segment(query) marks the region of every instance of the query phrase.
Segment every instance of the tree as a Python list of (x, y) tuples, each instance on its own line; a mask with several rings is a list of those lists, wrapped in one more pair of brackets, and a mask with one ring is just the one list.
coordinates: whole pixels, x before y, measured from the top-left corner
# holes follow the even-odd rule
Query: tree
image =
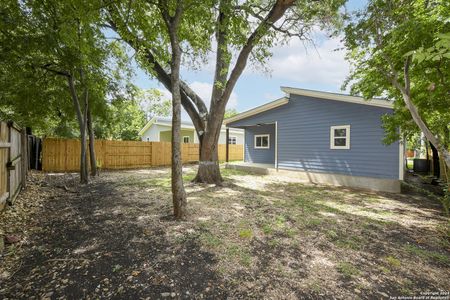
[[(198, 172), (194, 181), (220, 184), (222, 180), (218, 160), (218, 140), (226, 106), (231, 94), (249, 59), (254, 62), (264, 63), (270, 55), (270, 47), (294, 37), (309, 41), (311, 31), (318, 27), (323, 29), (331, 25), (335, 25), (339, 15), (338, 9), (345, 1), (337, 0), (323, 2), (294, 0), (248, 1), (211, 1), (196, 2), (196, 9), (203, 14), (188, 14), (183, 16), (183, 21), (179, 33), (187, 43), (182, 45), (184, 52), (189, 54), (190, 62), (195, 65), (195, 58), (204, 58), (204, 49), (211, 47), (211, 35), (216, 39), (216, 56), (213, 88), (209, 111), (202, 99), (181, 79), (180, 84), (181, 103), (195, 126), (200, 145), (200, 158)], [(167, 68), (171, 63), (171, 57), (162, 55), (166, 39), (155, 39), (154, 31), (150, 29), (160, 22), (153, 17), (149, 23), (149, 15), (153, 15), (150, 8), (151, 1), (136, 1), (131, 4), (118, 5), (109, 11), (111, 18), (109, 22), (110, 28), (117, 32), (139, 55), (139, 62), (173, 94), (171, 78)]]
[[(68, 121), (72, 120), (74, 111), (78, 123), (81, 146), (80, 179), (83, 184), (88, 182), (87, 148), (87, 133), (90, 137), (91, 167), (92, 174), (96, 174), (96, 166), (94, 146), (93, 113), (105, 109), (107, 91), (111, 81), (115, 79), (111, 71), (110, 65), (115, 51), (106, 41), (99, 25), (101, 18), (101, 1), (80, 2), (75, 0), (55, 1), (9, 1), (2, 2), (2, 31), (0, 37), (4, 46), (1, 50), (2, 66), (0, 73), (2, 80), (2, 96), (7, 102), (5, 110), (17, 116), (28, 125), (33, 120), (44, 117), (66, 116)], [(73, 110), (69, 113), (69, 104), (61, 99), (71, 99)], [(17, 100), (16, 104), (10, 100)]]
[(186, 211), (187, 201), (183, 183), (182, 172), (181, 145), (181, 102), (180, 79), (180, 72), (182, 55), (181, 46), (182, 40), (180, 40), (179, 34), (182, 17), (185, 12), (187, 3), (182, 0), (172, 1), (165, 1), (159, 0), (158, 6), (165, 24), (170, 40), (171, 56), (170, 73), (172, 97), (172, 162), (171, 166), (172, 171), (171, 178), (172, 193), (174, 213), (175, 218), (182, 219), (186, 217)]
[(163, 98), (162, 92), (156, 89), (148, 89), (144, 90), (140, 90), (137, 94), (137, 100), (143, 108), (147, 119), (150, 120), (154, 116), (160, 116), (165, 117), (169, 116), (171, 112), (171, 108), (172, 104), (170, 99)]
[(364, 97), (387, 96), (394, 101), (394, 115), (384, 117), (384, 125), (387, 131), (386, 142), (392, 142), (399, 139), (400, 135), (413, 135), (419, 128), (444, 158), (446, 166), (450, 167), (449, 141), (450, 107), (449, 87), (450, 81), (450, 39), (449, 34), (450, 24), (447, 20), (450, 10), (450, 6), (437, 1), (411, 0), (402, 2), (374, 0), (369, 3), (366, 9), (358, 13), (346, 28), (345, 43), (348, 50), (348, 57), (354, 66), (354, 70), (347, 80), (353, 93), (361, 93)]
[(226, 109), (224, 115), (224, 119), (230, 118), (238, 114), (237, 110), (235, 109)]

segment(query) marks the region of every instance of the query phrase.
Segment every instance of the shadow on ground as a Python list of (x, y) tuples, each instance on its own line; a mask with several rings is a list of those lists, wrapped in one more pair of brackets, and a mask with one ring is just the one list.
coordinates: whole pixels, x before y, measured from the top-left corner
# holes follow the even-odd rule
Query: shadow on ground
[[(226, 291), (220, 287), (220, 279), (214, 272), (215, 258), (213, 254), (203, 251), (195, 237), (179, 240), (167, 237), (166, 228), (174, 226), (175, 222), (161, 216), (170, 214), (169, 206), (161, 207), (157, 201), (150, 201), (145, 204), (117, 189), (115, 182), (95, 181), (87, 187), (83, 187), (78, 191), (65, 191), (60, 188), (59, 196), (48, 202), (37, 226), (41, 228), (34, 237), (20, 268), (8, 281), (1, 283), (5, 289), (1, 297), (14, 299), (67, 298), (71, 299), (92, 298), (131, 299), (147, 298), (152, 299), (164, 297), (189, 298), (193, 297), (220, 298), (226, 297)], [(70, 186), (70, 182), (50, 182), (52, 186)]]

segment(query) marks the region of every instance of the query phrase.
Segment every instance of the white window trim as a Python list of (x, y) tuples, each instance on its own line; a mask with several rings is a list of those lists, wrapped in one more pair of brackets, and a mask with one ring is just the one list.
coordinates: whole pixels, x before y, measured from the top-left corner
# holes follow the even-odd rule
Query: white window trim
[[(337, 126), (331, 126), (330, 129), (330, 149), (350, 149), (350, 125), (341, 125)], [(335, 140), (334, 131), (337, 129), (346, 129), (346, 135), (345, 140), (346, 138), (346, 145), (344, 146), (335, 146), (334, 141)], [(342, 137), (335, 137), (338, 138), (344, 138)]]
[(184, 140), (186, 138), (188, 138), (188, 142), (186, 143), (190, 143), (190, 136), (183, 136), (183, 143), (185, 143)]
[[(270, 134), (258, 134), (260, 135), (255, 135), (254, 138), (254, 149), (270, 149)], [(256, 145), (256, 141), (258, 137), (267, 137), (268, 141), (268, 145), (266, 146), (258, 146)]]

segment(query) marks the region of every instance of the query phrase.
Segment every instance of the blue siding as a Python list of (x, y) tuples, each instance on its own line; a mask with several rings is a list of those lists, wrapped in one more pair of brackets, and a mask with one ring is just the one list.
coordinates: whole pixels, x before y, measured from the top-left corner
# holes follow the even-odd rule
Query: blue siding
[[(272, 123), (277, 121), (278, 131), (278, 167), (288, 169), (298, 169), (306, 171), (336, 173), (350, 175), (383, 178), (398, 179), (399, 173), (399, 146), (397, 142), (387, 146), (382, 143), (384, 135), (381, 118), (382, 115), (392, 113), (391, 109), (331, 100), (319, 99), (303, 96), (291, 95), (289, 103), (274, 109), (228, 124), (229, 127), (241, 127), (246, 128), (246, 136), (257, 127), (246, 127), (262, 123)], [(330, 127), (336, 125), (351, 125), (350, 134), (350, 150), (330, 149)], [(271, 139), (272, 146), (275, 140)]]
[[(247, 162), (258, 163), (271, 164), (275, 163), (275, 124), (270, 124), (268, 125), (254, 126), (246, 128), (245, 133), (245, 155), (244, 160)], [(259, 134), (269, 134), (269, 149), (254, 149), (254, 136)]]

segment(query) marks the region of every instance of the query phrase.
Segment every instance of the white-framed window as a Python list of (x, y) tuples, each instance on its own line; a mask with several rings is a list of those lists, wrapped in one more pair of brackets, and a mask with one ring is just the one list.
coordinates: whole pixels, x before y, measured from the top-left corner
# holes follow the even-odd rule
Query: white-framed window
[(350, 125), (342, 125), (338, 126), (331, 126), (330, 129), (330, 149), (350, 149)]
[(190, 143), (190, 137), (188, 136), (183, 136), (183, 143), (187, 143), (185, 144)]
[(262, 134), (260, 135), (255, 135), (254, 138), (254, 148), (257, 149), (269, 149), (270, 147), (270, 135), (268, 134)]
[(229, 136), (228, 140), (228, 144), (237, 144), (237, 137), (235, 136)]

